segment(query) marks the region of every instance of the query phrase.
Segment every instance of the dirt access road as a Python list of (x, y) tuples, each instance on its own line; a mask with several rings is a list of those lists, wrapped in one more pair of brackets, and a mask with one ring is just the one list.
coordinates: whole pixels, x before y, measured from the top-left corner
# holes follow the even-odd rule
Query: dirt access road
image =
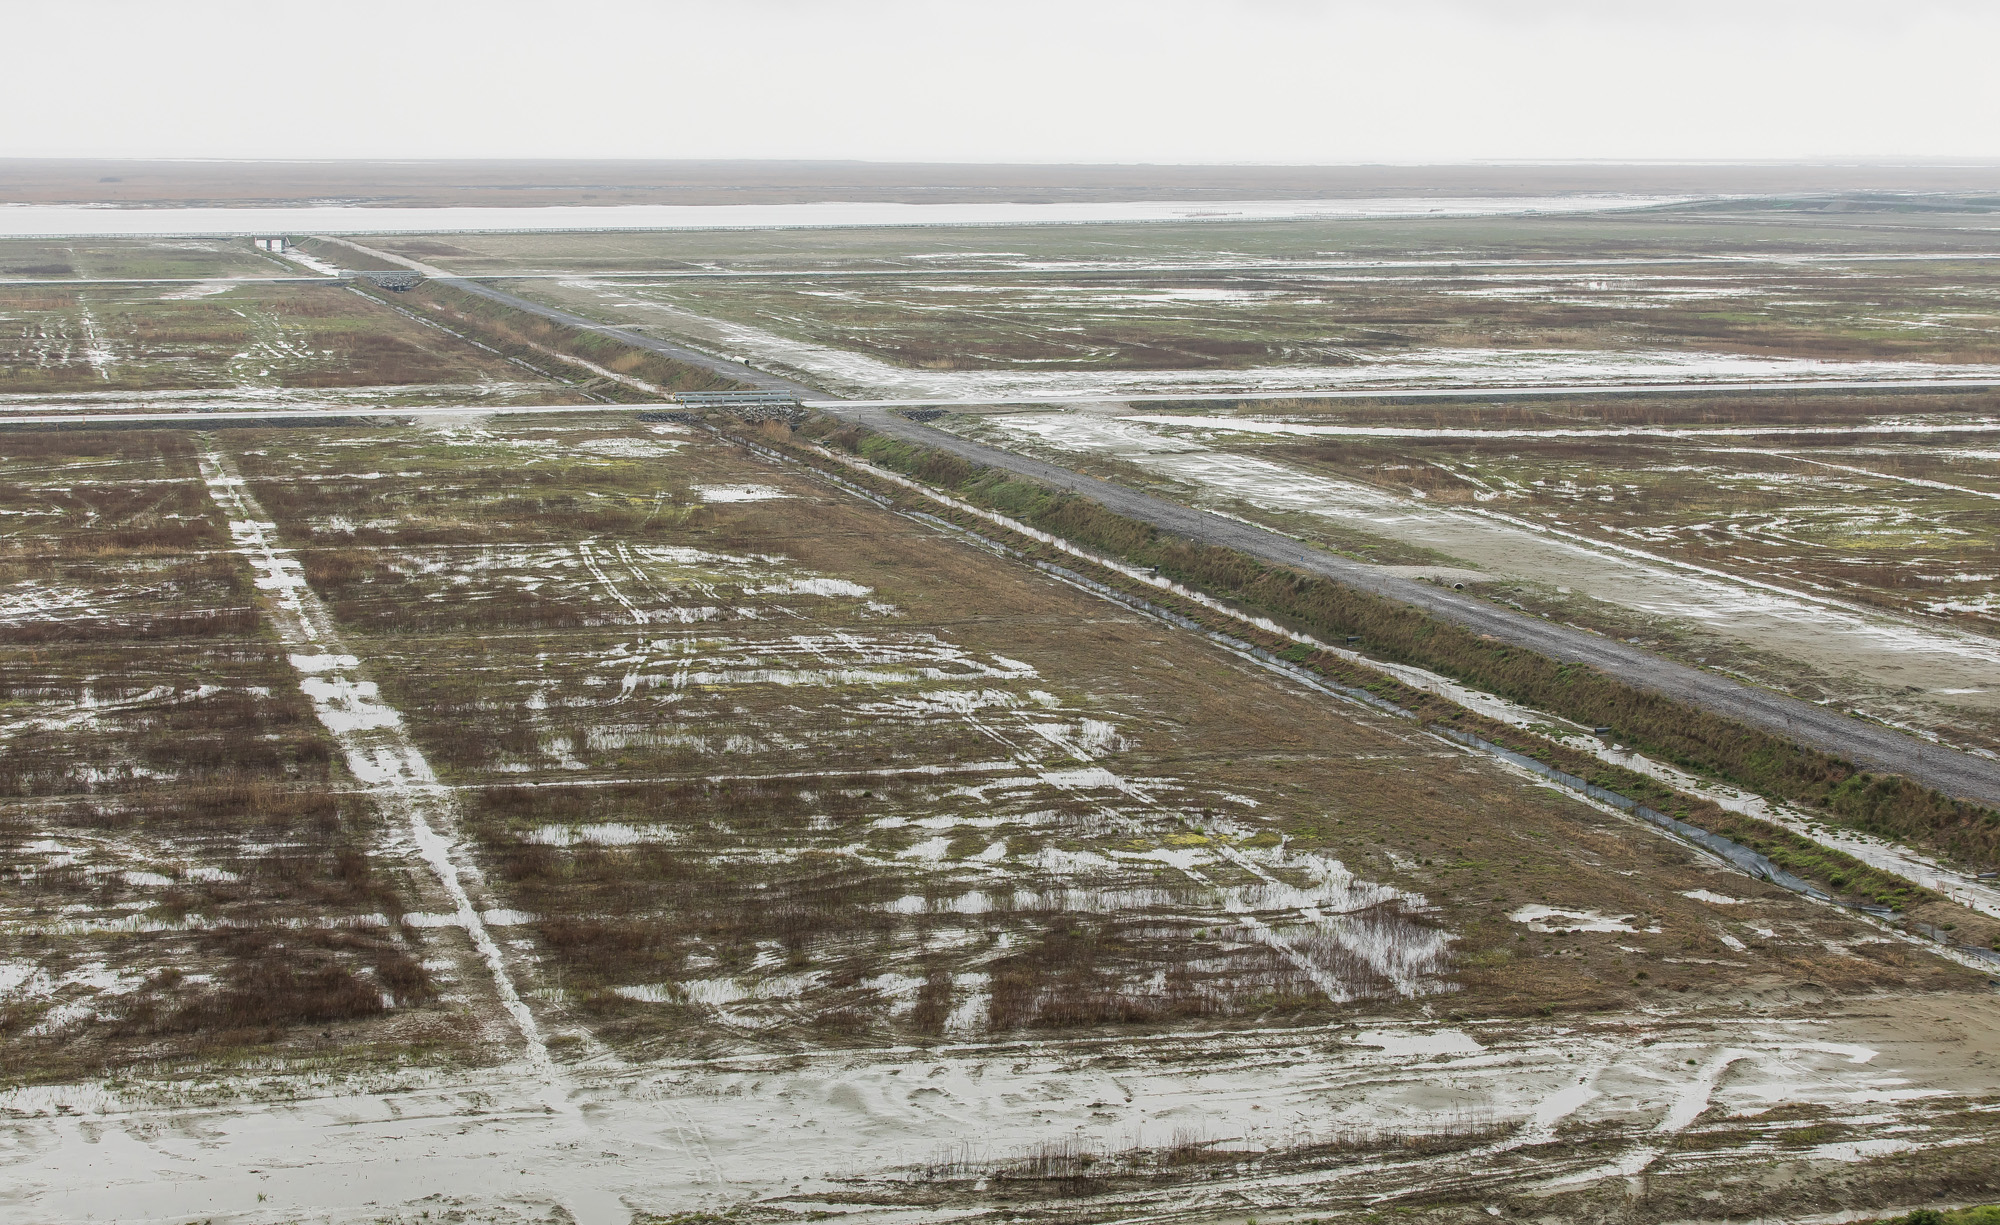
[(1561, 661), (1585, 663), (1621, 680), (1841, 756), (1867, 768), (1900, 774), (1953, 796), (2000, 807), (2000, 762), (1929, 744), (1895, 730), (1653, 655), (1642, 648), (1494, 605), (1474, 595), (1441, 587), (1321, 550), (1263, 528), (1188, 507), (1013, 452), (985, 445), (910, 420), (882, 403), (829, 401), (825, 392), (690, 347), (599, 322), (346, 240), (332, 239), (365, 254), (410, 267), (465, 292), (570, 326), (613, 337), (623, 342), (764, 389), (793, 393), (826, 411), (893, 437), (927, 446), (1084, 495), (1121, 514), (1171, 532), (1332, 579), (1370, 593), (1419, 607), (1433, 616)]

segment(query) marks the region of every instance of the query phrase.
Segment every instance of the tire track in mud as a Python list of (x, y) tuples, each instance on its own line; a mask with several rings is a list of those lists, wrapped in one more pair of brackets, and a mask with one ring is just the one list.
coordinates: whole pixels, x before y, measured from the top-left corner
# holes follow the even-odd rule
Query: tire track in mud
[(591, 576), (624, 610), (635, 624), (647, 624), (651, 618), (627, 597), (598, 561), (592, 549), (593, 537), (577, 542), (576, 554)]
[(329, 611), (306, 582), (301, 563), (276, 541), (276, 526), (255, 499), (232, 462), (207, 438), (198, 460), (204, 485), (225, 519), (235, 550), (254, 569), (260, 604), (300, 678), (300, 688), (343, 753), (350, 772), (387, 815), (401, 818), (408, 828), (409, 844), (390, 843), (392, 851), (414, 849), (454, 905), (456, 924), (462, 927), (491, 975), (496, 997), (523, 1041), (530, 1064), (546, 1074), (555, 1071), (538, 1026), (513, 982), (502, 952), (466, 888), (465, 876), (476, 876), (476, 869), (460, 869), (466, 853), (458, 835), (454, 793), (440, 784), (395, 709), (382, 702), (375, 682), (360, 679), (360, 661), (342, 644)]
[[(1622, 1017), (1577, 1030), (1553, 1025), (1494, 1029), (1485, 1023), (1457, 1030), (1425, 1022), (1387, 1021), (1350, 1043), (1335, 1038), (1332, 1060), (1305, 1062), (1303, 1035), (1337, 1033), (1319, 1027), (1224, 1035), (1211, 1032), (1074, 1042), (971, 1044), (944, 1049), (975, 1064), (954, 1092), (1003, 1101), (1010, 1088), (986, 1083), (996, 1069), (977, 1067), (982, 1056), (997, 1059), (1017, 1084), (1059, 1074), (1072, 1078), (1068, 1101), (1082, 1104), (1095, 1092), (1091, 1079), (1107, 1070), (1090, 1052), (1138, 1082), (1124, 1093), (1147, 1103), (1129, 1120), (1142, 1130), (1196, 1121), (1215, 1155), (1249, 1162), (1232, 1176), (1099, 1187), (1091, 1201), (1113, 1220), (1193, 1223), (1308, 1204), (1323, 1212), (1485, 1195), (1545, 1198), (1639, 1176), (1664, 1165), (1676, 1177), (1694, 1168), (1766, 1162), (1782, 1150), (1773, 1128), (1676, 1153), (1676, 1138), (1700, 1127), (1711, 1108), (1750, 1118), (1769, 1103), (1770, 1080), (1800, 1087), (1797, 1099), (1909, 1131), (1944, 1099), (1922, 1090), (1903, 1103), (1869, 1095), (1877, 1048), (1818, 1037), (1819, 1021), (1700, 1021)], [(772, 1195), (767, 1202), (799, 1210), (858, 1203), (913, 1212), (923, 1200), (907, 1189), (925, 1178), (899, 1152), (895, 1160), (832, 1178), (847, 1194)], [(1220, 1038), (1200, 1073), (1215, 1079), (1158, 1100), (1161, 1075), (1178, 1060), (1163, 1052), (1149, 1071), (1144, 1050)], [(1006, 1149), (1031, 1154), (1041, 1134), (989, 1125), (983, 1134), (989, 1154), (972, 1161), (966, 1179), (1007, 1169)], [(1287, 1139), (1259, 1130), (1240, 1107), (1251, 1100), (1284, 1112), (1316, 1104)], [(1144, 1148), (1128, 1126), (1121, 1148), (1094, 1115), (1076, 1130), (1113, 1161)], [(1449, 1138), (1461, 1127), (1491, 1137), (1441, 1151), (1409, 1152), (1407, 1138)], [(1299, 1161), (1287, 1156), (1345, 1138), (1357, 1147)], [(946, 1116), (905, 1109), (903, 1136)], [(1788, 1157), (1844, 1161), (1816, 1150), (1791, 1149)], [(1419, 1088), (1447, 1099), (1423, 1104), (1407, 1095)], [(1450, 1102), (1476, 1092), (1469, 1116)], [(1279, 1104), (1269, 1094), (1278, 1083), (1292, 1095)], [(1733, 1070), (1751, 1079), (1727, 1092)], [(1957, 1142), (1942, 1134), (1925, 1141), (1926, 1147)], [(891, 1099), (869, 1094), (871, 1104), (894, 1106)], [(866, 1080), (846, 1064), (848, 1083)]]
[[(1163, 862), (1198, 887), (1214, 892), (1227, 916), (1334, 1002), (1347, 1002), (1359, 997), (1354, 989), (1245, 900), (1241, 888), (1224, 887), (1179, 855), (1168, 855)], [(1187, 817), (1149, 789), (1100, 767), (1095, 754), (1066, 736), (1049, 736), (1045, 728), (1032, 728), (1043, 734), (1032, 748), (1050, 747), (1085, 769), (1102, 775), (1091, 784), (1108, 787), (1140, 806), (1140, 816), (1079, 795), (1108, 823), (1144, 834), (1147, 815), (1170, 825)], [(1349, 927), (1355, 917), (1377, 907), (1379, 898), (1355, 908), (1337, 908), (1329, 914), (1313, 903), (1282, 907), (1288, 920), (1304, 923), (1342, 945), (1406, 997), (1430, 993), (1409, 969), (1389, 964)], [(671, 597), (659, 589), (622, 543), (594, 548), (595, 538), (586, 538), (575, 545), (576, 555), (591, 577), (620, 607), (632, 623), (643, 626), (664, 619), (656, 609), (639, 607), (606, 568), (622, 564), (634, 585), (671, 604)], [(1000, 747), (1011, 765), (1065, 793), (1076, 794), (1076, 786), (1051, 769), (1043, 756), (979, 715), (977, 706), (952, 706), (949, 717)], [(847, 631), (806, 614), (796, 614), (820, 628), (823, 636), (793, 635), (790, 640), (826, 668), (837, 671), (841, 665), (829, 648), (837, 644), (865, 658), (866, 644)], [(1266, 888), (1287, 888), (1283, 882), (1239, 852), (1224, 848), (1218, 855)], [(636, 688), (643, 657), (626, 674), (614, 703), (625, 700)], [(692, 637), (680, 638), (684, 660), (674, 680), (675, 690), (684, 687), (685, 655), (694, 648)], [(798, 466), (753, 446), (751, 450), (783, 466)], [(648, 648), (658, 649), (665, 640), (654, 640)], [(827, 475), (817, 469), (805, 468), (819, 478)]]

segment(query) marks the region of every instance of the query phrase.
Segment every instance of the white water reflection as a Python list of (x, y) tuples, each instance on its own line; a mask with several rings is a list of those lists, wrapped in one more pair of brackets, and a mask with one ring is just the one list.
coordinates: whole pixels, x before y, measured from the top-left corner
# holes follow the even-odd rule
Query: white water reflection
[(0, 205), (0, 236), (184, 236), (327, 233), (348, 234), (770, 228), (872, 226), (1060, 224), (1159, 221), (1227, 221), (1569, 213), (1638, 208), (1684, 202), (1691, 198), (1618, 194), (1585, 194), (1557, 196), (1250, 201), (1152, 201), (1064, 203), (943, 203), (829, 202), (786, 204), (493, 207), (368, 207), (337, 205), (278, 208), (127, 208), (108, 206)]

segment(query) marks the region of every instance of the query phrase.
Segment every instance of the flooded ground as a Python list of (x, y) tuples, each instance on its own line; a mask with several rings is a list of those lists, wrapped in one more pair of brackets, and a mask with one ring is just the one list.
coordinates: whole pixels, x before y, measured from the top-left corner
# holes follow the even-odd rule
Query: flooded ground
[(958, 401), (969, 405), (1018, 399), (1107, 398), (1125, 395), (1264, 393), (1440, 387), (1599, 385), (1611, 388), (1630, 384), (1951, 379), (1984, 382), (2000, 378), (2000, 365), (1894, 360), (1835, 360), (1693, 351), (1513, 349), (1472, 346), (1355, 354), (1346, 364), (1257, 365), (1253, 367), (1118, 369), (1063, 362), (1054, 367), (968, 370), (910, 368), (863, 352), (786, 335), (767, 327), (696, 313), (623, 282), (574, 279), (555, 282), (547, 291), (558, 301), (628, 325), (655, 326), (716, 352), (819, 385), (844, 398)]
[[(9, 463), (24, 497), (48, 502), (87, 473), (90, 511), (43, 504), (17, 550), (0, 663), (20, 709), (3, 730), (15, 762), (35, 761), (3, 806), (21, 840), (0, 913), (14, 1077), (0, 1096), (5, 1220), (631, 1220), (697, 1211), (899, 1219), (1006, 1219), (1024, 1211), (1199, 1220), (1284, 1206), (1565, 1201), (1635, 1177), (1697, 1188), (1784, 1155), (1803, 1166), (1921, 1168), (1986, 1141), (1986, 1036), (1949, 1018), (1984, 1006), (1986, 980), (1902, 933), (1745, 877), (1633, 820), (1554, 792), (1374, 709), (1343, 703), (945, 532), (689, 427), (619, 416), (178, 434), (60, 435)], [(215, 681), (141, 684), (177, 658), (255, 658), (249, 697), (291, 704), (287, 732), (344, 808), (348, 842), (321, 862), (252, 807), (238, 827), (188, 828), (212, 796), (181, 750), (124, 747)], [(172, 507), (210, 578), (157, 584), (181, 537), (115, 535)], [(131, 630), (155, 606), (201, 622), (202, 654), (162, 655)], [(266, 757), (253, 729), (206, 750), (232, 770)], [(283, 966), (325, 956), (317, 996)], [(237, 1023), (257, 983), (293, 990)], [(47, 640), (89, 642), (89, 657), (44, 653)]]
[(1446, 506), (1410, 494), (1298, 469), (1282, 461), (1210, 445), (1214, 425), (1110, 411), (998, 414), (977, 418), (975, 432), (990, 441), (1051, 452), (1106, 456), (1167, 480), (1197, 503), (1315, 518), (1436, 554), (1441, 573), (1455, 566), (1476, 573), (1473, 581), (1531, 583), (1625, 609), (1645, 619), (1689, 623), (1704, 635), (1734, 641), (1741, 649), (1796, 660), (1844, 700), (1890, 719), (1908, 719), (1927, 707), (1963, 711), (1974, 726), (1987, 726), (2000, 706), (2000, 646), (1990, 636), (1878, 613), (1835, 595), (1765, 582), (1635, 545), (1623, 546), (1478, 505)]
[[(1057, 1209), (1077, 1219), (1211, 1220), (1231, 1215), (1487, 1204), (1507, 1216), (1552, 1213), (1608, 1180), (1631, 1220), (1657, 1219), (1728, 1186), (1733, 1199), (1789, 1215), (1820, 1207), (1826, 1192), (1788, 1186), (1786, 1172), (1847, 1165), (1949, 1166), (1992, 1151), (2000, 1040), (1988, 1011), (1894, 998), (1805, 1020), (1772, 999), (1729, 1021), (1662, 1012), (1538, 1025), (1384, 1021), (1256, 1032), (952, 1045), (889, 1052), (827, 1051), (636, 1067), (598, 1061), (559, 1085), (530, 1065), (477, 1074), (414, 1074), (368, 1086), (268, 1078), (247, 1092), (217, 1086), (169, 1104), (100, 1088), (20, 1091), (4, 1096), (7, 1181), (0, 1216), (10, 1220), (354, 1221), (415, 1218), (602, 1223), (707, 1210), (793, 1219), (824, 1211), (866, 1220), (997, 1221)], [(1835, 1208), (1884, 1202), (1868, 1192)]]
[[(1829, 1212), (1970, 1198), (1996, 1163), (2000, 1068), (1989, 963), (1897, 925), (1757, 880), (1655, 827), (1092, 586), (805, 463), (769, 432), (589, 410), (582, 387), (468, 339), (410, 294), (224, 283), (260, 259), (216, 243), (17, 243), (24, 277), (178, 270), (194, 280), (138, 290), (25, 288), (5, 304), (3, 408), (17, 415), (131, 408), (409, 408), (408, 418), (0, 435), (0, 927), (0, 1220), (51, 1221), (1002, 1221), (1606, 1218), (1652, 1223)], [(1395, 479), (1341, 451), (1355, 435), (1270, 432), (1111, 407), (946, 421), (1292, 530), (1309, 521), (1402, 550), (1382, 563), (1452, 584), (1527, 577), (1569, 598), (1744, 641), (1854, 698), (1985, 719), (1995, 684), (1985, 579), (1907, 590), (1953, 607), (1927, 620), (1785, 576), (1832, 517), (1762, 504), (1708, 542), (1706, 504), (1608, 543), (1575, 510), (1665, 504), (1566, 467), (1532, 497), (1449, 495), (1537, 488), (1522, 464)], [(582, 270), (533, 292), (865, 396), (1497, 385), (1526, 381), (1994, 377), (2000, 366), (1976, 344), (1908, 337), (1979, 332), (1983, 287), (1958, 318), (1930, 318), (1970, 263), (1912, 275), (1878, 346), (1848, 325), (1791, 331), (1781, 345), (1644, 344), (1594, 324), (1516, 344), (1460, 334), (1202, 363), (1132, 361), (1157, 335), (1128, 336), (1114, 370), (906, 361), (796, 325), (730, 319)], [(896, 209), (844, 205), (846, 230), (398, 239), (407, 259), (541, 259), (565, 241), (607, 268), (795, 261), (802, 249), (1025, 266), (1095, 245), (1104, 264), (1301, 258), (1348, 266), (1410, 243), (1411, 222), (1298, 220), (1314, 202), (1182, 225), (893, 230)], [(1896, 503), (1876, 551), (1973, 538), (1995, 485), (1971, 436), (1950, 462), (1819, 451), (1821, 483), (1760, 474), (1765, 502)], [(1473, 309), (1538, 320), (1661, 310), (1735, 336), (1733, 273), (1555, 268), (1422, 282)], [(1055, 310), (1214, 324), (1269, 300), (1260, 286), (1169, 285), (1000, 294)], [(1902, 848), (1849, 840), (1856, 855), (1963, 895), (1954, 930), (1985, 942), (1994, 890)], [(1639, 760), (1577, 729), (1536, 732), (1837, 842), (1806, 817)], [(599, 351), (562, 369), (618, 396), (656, 396), (651, 377)], [(1519, 729), (1539, 716), (1404, 668), (1399, 677)], [(1470, 222), (1440, 218), (1419, 256), (1450, 258)], [(1632, 209), (1639, 246), (1687, 237)], [(1563, 445), (1628, 445), (1589, 421)], [(1970, 544), (1947, 555), (1957, 576), (1985, 575)], [(1291, 425), (1380, 424), (1298, 412)], [(1939, 255), (1935, 233), (1894, 240)]]

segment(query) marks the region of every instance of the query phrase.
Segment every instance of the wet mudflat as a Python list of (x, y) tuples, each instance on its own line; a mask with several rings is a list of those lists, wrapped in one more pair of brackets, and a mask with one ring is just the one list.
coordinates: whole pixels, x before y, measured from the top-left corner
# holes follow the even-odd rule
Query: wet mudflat
[[(35, 763), (3, 801), (17, 856), (5, 884), (11, 1217), (30, 1221), (159, 1213), (347, 1220), (454, 1210), (472, 1218), (613, 1220), (758, 1202), (765, 1212), (1186, 1213), (1479, 1194), (1579, 1194), (1635, 1176), (1704, 1178), (1739, 1161), (1926, 1163), (1982, 1140), (1986, 1040), (1955, 1026), (1984, 1006), (1981, 980), (1887, 931), (1729, 872), (1641, 826), (1551, 792), (1388, 718), (1302, 690), (1181, 633), (698, 430), (622, 417), (158, 435), (15, 435), (7, 461), (35, 526), (13, 537), (7, 627), (10, 760)], [(197, 771), (172, 710), (233, 692), (244, 728)], [(247, 1016), (235, 1002), (275, 974), (319, 975), (282, 1010)], [(216, 827), (208, 779), (244, 786), (266, 773), (236, 826)], [(1925, 1059), (1880, 1033), (1896, 1013), (1935, 1018)], [(330, 814), (276, 829), (281, 797), (332, 797)]]
[[(1909, 413), (1900, 401), (1882, 400), (1874, 416), (1856, 421), (1852, 406), (1832, 401), (1821, 425), (1795, 402), (1760, 435), (1755, 404), (1725, 406), (1730, 423), (1606, 424), (1591, 407), (1568, 407), (1540, 426), (1436, 426), (1434, 409), (1401, 410), (1402, 425), (1373, 425), (1325, 409), (1273, 413), (1253, 404), (1240, 416), (1137, 413), (1110, 408), (1064, 413), (1007, 413), (967, 419), (960, 428), (997, 442), (1104, 464), (1194, 503), (1229, 510), (1350, 553), (1658, 647), (1795, 693), (1979, 746), (1991, 744), (1999, 662), (1987, 596), (1991, 582), (1991, 460), (1979, 414)], [(1683, 406), (1670, 415), (1702, 417), (1702, 408)]]
[(189, 283), (135, 284), (0, 283), (0, 408), (15, 413), (155, 408), (196, 412), (217, 407), (281, 408), (477, 402), (550, 404), (584, 402), (566, 385), (338, 284), (268, 283), (232, 275)]
[[(1992, 1161), (1996, 1046), (1988, 978), (1867, 917), (1809, 902), (1392, 717), (1309, 689), (1190, 634), (699, 427), (620, 414), (484, 418), (478, 404), (578, 401), (574, 384), (426, 326), (419, 297), (240, 283), (261, 257), (191, 240), (5, 245), (27, 279), (184, 272), (187, 285), (7, 287), (7, 407), (465, 404), (462, 417), (191, 433), (0, 433), (0, 837), (1, 1216), (11, 1220), (643, 1220), (701, 1211), (751, 1219), (1200, 1220), (1379, 1213), (1683, 1220), (1972, 1198)], [(381, 239), (452, 270), (558, 272), (533, 293), (855, 393), (982, 395), (1039, 388), (1121, 391), (1982, 372), (1988, 297), (1976, 226), (1788, 227), (1779, 264), (1729, 265), (1743, 229), (1638, 218), (1425, 222), (1338, 222)], [(1381, 438), (1234, 427), (1414, 424), (1381, 404), (1002, 416), (960, 423), (1447, 580), (1492, 588), (1529, 558), (1537, 580), (1497, 595), (1584, 622), (1615, 602), (1672, 651), (1757, 615), (1809, 627), (1778, 677), (1846, 697), (1980, 701), (1930, 672), (1985, 668), (1990, 473), (1979, 437), (1669, 438)], [(1533, 406), (1527, 429), (1687, 424)], [(1803, 653), (1831, 642), (1911, 668), (1901, 678)], [(1844, 402), (1786, 427), (1847, 429), (1881, 416)], [(1784, 651), (1716, 656), (1751, 673)]]
[(10, 1219), (416, 1219), (625, 1221), (640, 1213), (744, 1212), (782, 1221), (829, 1210), (875, 1220), (1121, 1219), (1206, 1220), (1240, 1212), (1334, 1214), (1389, 1205), (1430, 1220), (1483, 1210), (1513, 1217), (1605, 1210), (1633, 1220), (1687, 1219), (1720, 1195), (1775, 1215), (1903, 1203), (1898, 1195), (1952, 1195), (1953, 1171), (1975, 1171), (1990, 1153), (1995, 1077), (1990, 1023), (1929, 1001), (1890, 997), (1808, 1021), (1761, 1016), (1708, 1020), (1662, 1012), (1559, 1024), (1370, 1022), (1260, 1031), (958, 1044), (890, 1052), (831, 1051), (637, 1068), (579, 1067), (561, 1093), (529, 1067), (367, 1085), (261, 1081), (260, 1097), (167, 1104), (77, 1088), (10, 1095)]

